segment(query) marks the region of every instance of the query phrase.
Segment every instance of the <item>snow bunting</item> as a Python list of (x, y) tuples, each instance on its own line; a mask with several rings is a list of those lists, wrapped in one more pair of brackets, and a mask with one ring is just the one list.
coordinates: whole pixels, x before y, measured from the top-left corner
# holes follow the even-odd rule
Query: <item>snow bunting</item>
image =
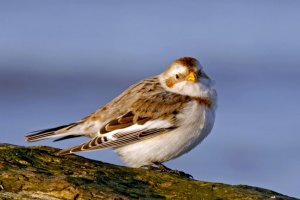
[(159, 75), (145, 79), (131, 86), (119, 96), (103, 107), (79, 121), (66, 125), (34, 132), (32, 134), (25, 136), (26, 141), (31, 142), (50, 138), (59, 137), (56, 141), (82, 136), (86, 136), (91, 138), (88, 142), (69, 148), (60, 151), (59, 154), (68, 154), (78, 152), (98, 150), (108, 148), (114, 149), (125, 163), (132, 167), (150, 166), (154, 164), (165, 169), (169, 169), (161, 164), (188, 152), (201, 142), (210, 132), (214, 123), (217, 98), (217, 94), (214, 88), (211, 80), (205, 73), (202, 66), (196, 59), (189, 57), (184, 57), (178, 59), (171, 63), (164, 72)]

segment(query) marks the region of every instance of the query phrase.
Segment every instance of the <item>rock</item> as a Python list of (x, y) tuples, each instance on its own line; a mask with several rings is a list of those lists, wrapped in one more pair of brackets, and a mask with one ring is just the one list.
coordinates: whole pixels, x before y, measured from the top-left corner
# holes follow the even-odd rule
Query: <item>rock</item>
[(80, 200), (83, 199), (205, 199), (250, 199), (296, 199), (269, 190), (242, 185), (231, 185), (219, 183), (213, 183), (191, 180), (166, 173), (151, 171), (143, 169), (136, 169), (124, 167), (87, 159), (76, 155), (58, 156), (55, 153), (59, 150), (54, 148), (42, 146), (32, 147), (24, 147), (6, 144), (0, 144), (0, 199), (23, 199), (38, 200), (45, 199), (49, 200), (68, 199)]

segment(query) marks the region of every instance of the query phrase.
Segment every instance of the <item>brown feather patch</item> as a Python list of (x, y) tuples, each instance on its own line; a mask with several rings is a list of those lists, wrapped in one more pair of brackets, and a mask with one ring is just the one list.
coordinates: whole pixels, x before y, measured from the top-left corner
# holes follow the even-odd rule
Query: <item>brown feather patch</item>
[(210, 108), (212, 106), (212, 102), (209, 98), (199, 97), (192, 97), (193, 99), (197, 101), (200, 105), (203, 105), (207, 107), (208, 108)]
[(139, 125), (143, 125), (144, 124), (152, 118), (146, 117), (144, 118), (139, 118), (137, 121), (138, 126)]
[(130, 126), (133, 125), (133, 122), (129, 122), (131, 123), (121, 124), (108, 124), (105, 126), (105, 130), (108, 132), (113, 131), (118, 129), (122, 129)]
[(173, 87), (175, 83), (172, 77), (169, 78), (165, 80), (165, 84), (170, 88), (172, 88)]
[(145, 124), (146, 122), (150, 120), (150, 118), (148, 117), (140, 117), (136, 115), (135, 116), (132, 112), (128, 112), (128, 113), (117, 119), (115, 119), (109, 122), (104, 126), (101, 128), (100, 133), (103, 134), (116, 130), (126, 128), (136, 123), (136, 124), (141, 125)]
[(126, 117), (123, 117), (118, 120), (119, 123), (121, 124), (128, 123), (133, 121), (134, 116), (130, 116)]
[(197, 60), (195, 58), (189, 57), (183, 57), (181, 58), (180, 58), (174, 61), (174, 63), (177, 63), (187, 67), (193, 67), (197, 65)]
[(134, 118), (134, 114), (132, 112), (128, 112), (128, 113), (119, 118), (118, 121), (120, 124), (132, 122)]

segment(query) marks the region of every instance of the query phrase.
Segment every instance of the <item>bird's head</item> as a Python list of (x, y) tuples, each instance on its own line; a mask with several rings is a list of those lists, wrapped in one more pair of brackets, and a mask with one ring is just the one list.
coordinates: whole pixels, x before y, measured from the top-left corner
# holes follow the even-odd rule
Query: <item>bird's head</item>
[(177, 59), (171, 63), (169, 67), (160, 75), (160, 80), (161, 82), (167, 90), (173, 92), (185, 95), (198, 96), (198, 92), (194, 90), (199, 90), (199, 86), (204, 89), (210, 87), (211, 83), (211, 79), (208, 76), (204, 71), (203, 68), (197, 59), (190, 57), (183, 57), (178, 59)]

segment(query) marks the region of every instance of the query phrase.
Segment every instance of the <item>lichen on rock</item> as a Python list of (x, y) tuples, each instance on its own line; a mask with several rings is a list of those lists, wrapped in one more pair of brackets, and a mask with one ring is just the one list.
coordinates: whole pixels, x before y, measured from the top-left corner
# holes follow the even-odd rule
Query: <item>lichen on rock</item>
[(75, 155), (57, 156), (55, 153), (59, 150), (54, 148), (42, 146), (30, 147), (24, 147), (6, 144), (0, 144), (0, 199), (34, 199), (38, 200), (47, 199), (51, 200), (66, 199), (74, 199), (78, 200), (93, 199), (197, 199), (201, 200), (212, 199), (250, 199), (296, 199), (268, 190), (260, 188), (241, 185), (236, 186), (218, 183), (213, 183), (191, 180), (167, 173), (151, 171), (143, 169), (136, 169), (119, 166), (92, 160)]

